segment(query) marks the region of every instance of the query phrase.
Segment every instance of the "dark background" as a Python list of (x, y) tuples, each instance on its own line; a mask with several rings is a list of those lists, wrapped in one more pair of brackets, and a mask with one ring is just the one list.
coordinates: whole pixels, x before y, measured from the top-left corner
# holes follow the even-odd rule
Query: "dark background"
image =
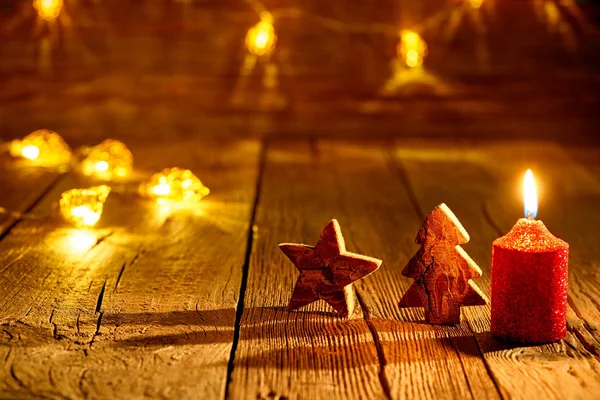
[[(592, 1), (575, 3), (484, 0), (482, 7), (474, 11), (459, 1), (342, 0), (286, 1), (198, 0), (188, 2), (173, 0), (67, 0), (56, 23), (36, 25), (37, 17), (30, 1), (3, 0), (0, 13), (0, 139), (8, 140), (41, 128), (54, 129), (75, 144), (92, 144), (109, 137), (131, 140), (167, 140), (187, 136), (265, 136), (406, 137), (472, 140), (528, 138), (577, 143), (599, 142), (600, 36), (598, 28), (599, 6)], [(250, 60), (244, 42), (247, 30), (259, 21), (257, 10), (263, 7), (273, 14), (278, 40), (272, 56), (255, 60), (254, 68), (243, 68)], [(429, 48), (423, 71), (417, 78), (396, 64), (397, 31), (413, 28), (420, 31)], [(386, 93), (383, 89), (390, 82), (397, 82), (396, 89)], [(465, 9), (454, 33), (449, 27)], [(553, 21), (547, 10), (556, 10)]]

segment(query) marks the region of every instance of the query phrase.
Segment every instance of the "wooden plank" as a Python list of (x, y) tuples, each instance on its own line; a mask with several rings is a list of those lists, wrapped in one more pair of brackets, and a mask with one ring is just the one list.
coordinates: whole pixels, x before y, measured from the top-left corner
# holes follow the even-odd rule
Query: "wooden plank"
[[(297, 398), (323, 397), (346, 398), (431, 398), (437, 396), (472, 397), (472, 391), (480, 397), (498, 397), (469, 331), (464, 328), (436, 327), (415, 323), (413, 318), (403, 322), (401, 317), (414, 316), (414, 312), (400, 311), (397, 304), (410, 282), (400, 276), (401, 264), (410, 257), (402, 231), (417, 231), (420, 223), (414, 214), (401, 182), (389, 167), (383, 145), (317, 142), (311, 144), (293, 141), (288, 143), (275, 142), (269, 149), (257, 217), (255, 241), (249, 269), (244, 312), (230, 391), (233, 398), (274, 397)], [(334, 216), (340, 222), (348, 250), (385, 259), (378, 271), (357, 284), (358, 292), (370, 315), (366, 324), (359, 314), (349, 321), (333, 318), (324, 304), (313, 304), (298, 312), (289, 313), (286, 309), (297, 274), (277, 247), (278, 242), (287, 241), (311, 244), (316, 241), (325, 223)], [(488, 395), (483, 389), (492, 390)]]
[(596, 328), (600, 320), (598, 310), (595, 305), (598, 300), (598, 277), (596, 273), (599, 257), (597, 246), (598, 236), (595, 228), (599, 222), (595, 209), (600, 193), (600, 187), (591, 174), (555, 145), (543, 143), (499, 143), (491, 144), (421, 143), (400, 142), (395, 151), (410, 184), (418, 209), (427, 210), (443, 200), (449, 205), (471, 235), (471, 243), (465, 247), (485, 273), (478, 283), (489, 295), (491, 244), (494, 239), (507, 232), (522, 214), (522, 200), (520, 190), (524, 173), (527, 168), (532, 168), (538, 177), (541, 202), (540, 217), (551, 231), (571, 244), (568, 334), (565, 340), (554, 344), (524, 347), (495, 340), (489, 332), (489, 307), (468, 308), (465, 313), (468, 325), (475, 332), (479, 347), (485, 356), (486, 362), (503, 396), (514, 398), (594, 398), (600, 389), (598, 339)]
[[(250, 259), (243, 314), (229, 394), (231, 398), (381, 398), (386, 396), (378, 378), (379, 361), (371, 333), (360, 312), (349, 320), (332, 316), (329, 309), (319, 301), (300, 311), (288, 312), (287, 307), (297, 275), (295, 268), (278, 248), (280, 242), (290, 242), (315, 244), (324, 226), (331, 218), (338, 199), (335, 190), (334, 177), (321, 162), (326, 158), (314, 154), (307, 142), (278, 142), (269, 145), (260, 198), (254, 229), (253, 251)], [(343, 217), (341, 223), (343, 234), (345, 229)], [(348, 245), (348, 251), (356, 250)]]
[[(342, 146), (335, 142), (323, 142), (320, 148), (325, 157), (336, 157), (350, 159), (345, 163), (331, 162), (340, 199), (344, 199), (343, 210), (347, 217), (346, 227), (351, 243), (358, 247), (359, 252), (367, 252), (383, 259), (383, 264), (379, 271), (357, 284), (358, 291), (369, 312), (368, 322), (378, 339), (384, 363), (384, 373), (392, 398), (436, 398), (447, 397), (470, 398), (498, 398), (498, 393), (486, 369), (471, 332), (465, 322), (459, 326), (433, 326), (422, 323), (424, 317), (421, 309), (400, 309), (398, 303), (413, 281), (401, 276), (402, 269), (418, 249), (414, 240), (425, 216), (415, 213), (410, 194), (406, 189), (404, 180), (390, 165), (391, 161), (385, 149), (390, 147), (388, 142), (368, 152), (361, 144)], [(468, 244), (463, 247), (468, 252)]]
[[(5, 361), (1, 369), (0, 393), (7, 397), (130, 398), (153, 397), (195, 398), (201, 392), (212, 398), (224, 395), (235, 322), (235, 309), (239, 294), (258, 169), (259, 145), (257, 141), (213, 142), (204, 143), (192, 140), (160, 145), (143, 143), (132, 147), (140, 169), (152, 170), (175, 165), (192, 169), (213, 192), (194, 210), (174, 212), (159, 207), (152, 202), (123, 195), (110, 196), (99, 228), (88, 233), (92, 239), (85, 243), (83, 233), (53, 222), (21, 224), (0, 243), (4, 272), (0, 278), (0, 286), (7, 289), (0, 294), (0, 317), (5, 325), (0, 344)], [(38, 208), (47, 210), (64, 188), (76, 184), (71, 179), (51, 192)]]

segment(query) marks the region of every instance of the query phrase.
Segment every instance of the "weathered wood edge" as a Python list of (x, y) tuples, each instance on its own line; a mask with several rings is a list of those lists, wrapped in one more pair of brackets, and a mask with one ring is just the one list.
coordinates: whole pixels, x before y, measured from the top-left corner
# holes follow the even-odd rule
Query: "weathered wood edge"
[[(0, 153), (0, 207), (5, 208), (8, 212), (25, 213), (32, 211), (35, 207), (54, 186), (56, 186), (63, 176), (63, 173), (53, 168), (36, 167), (29, 164), (29, 161), (11, 157), (8, 153)], [(0, 240), (7, 235), (12, 228), (22, 220), (5, 213), (0, 213)]]

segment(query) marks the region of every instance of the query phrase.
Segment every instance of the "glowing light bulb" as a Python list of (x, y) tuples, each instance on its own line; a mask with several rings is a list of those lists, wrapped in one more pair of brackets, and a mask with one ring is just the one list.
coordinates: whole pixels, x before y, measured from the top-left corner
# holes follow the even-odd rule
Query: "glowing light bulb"
[(40, 19), (47, 21), (51, 21), (55, 20), (59, 16), (63, 6), (63, 0), (33, 0), (33, 6), (36, 10)]
[(262, 14), (261, 21), (248, 30), (246, 37), (246, 45), (250, 53), (259, 56), (268, 55), (273, 51), (277, 38), (272, 22), (272, 17), (268, 14)]
[(406, 65), (411, 68), (421, 66), (427, 53), (427, 46), (425, 42), (418, 33), (411, 31), (403, 31), (401, 34), (401, 39), (397, 49), (398, 56), (401, 57)]
[(159, 200), (165, 200), (191, 202), (195, 202), (199, 201), (204, 197), (210, 193), (209, 189), (189, 170), (178, 168), (167, 168), (160, 172), (155, 174), (146, 182), (141, 185), (139, 189), (141, 194)]
[(109, 164), (105, 161), (97, 161), (95, 165), (95, 170), (98, 172), (105, 172), (108, 170), (109, 166)]
[(22, 156), (30, 160), (35, 160), (39, 157), (40, 151), (38, 147), (34, 145), (27, 145), (22, 148), (21, 153)]
[(406, 54), (406, 64), (411, 67), (418, 66), (420, 61), (419, 60), (419, 55), (416, 50), (410, 49)]
[(171, 191), (171, 187), (166, 183), (160, 183), (152, 187), (152, 191), (155, 195), (160, 196), (167, 196), (169, 195)]
[(68, 164), (71, 158), (71, 150), (64, 140), (55, 132), (43, 129), (35, 131), (21, 139), (12, 141), (9, 148), (11, 155), (28, 159), (39, 165), (46, 166), (56, 166)]
[(100, 217), (89, 205), (83, 205), (72, 208), (70, 213), (73, 218), (81, 220), (82, 224), (86, 226), (91, 226), (95, 225), (98, 221)]
[(479, 9), (481, 6), (483, 2), (483, 0), (468, 0), (470, 6), (474, 9)]
[(89, 176), (93, 175), (101, 179), (108, 180), (115, 178), (122, 178), (130, 174), (133, 169), (133, 156), (131, 152), (124, 143), (117, 140), (108, 139), (93, 147), (91, 151), (81, 164), (82, 174)]
[(524, 185), (523, 189), (524, 197), (524, 213), (526, 218), (536, 218), (538, 209), (538, 200), (536, 187), (532, 171), (529, 169), (526, 173), (524, 179)]
[(104, 204), (112, 188), (105, 185), (83, 189), (73, 189), (66, 191), (61, 195), (60, 204), (60, 210), (64, 219), (69, 222), (78, 227), (93, 227), (99, 220), (102, 214)]

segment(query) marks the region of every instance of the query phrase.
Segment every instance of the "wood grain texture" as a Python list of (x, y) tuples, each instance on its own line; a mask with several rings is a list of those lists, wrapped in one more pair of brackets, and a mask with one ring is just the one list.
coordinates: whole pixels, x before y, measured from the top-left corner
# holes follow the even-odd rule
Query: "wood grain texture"
[(523, 175), (529, 167), (536, 174), (541, 201), (539, 217), (557, 237), (564, 239), (571, 245), (568, 324), (567, 338), (560, 343), (538, 346), (522, 347), (501, 342), (491, 337), (489, 322), (489, 307), (468, 308), (465, 313), (468, 325), (475, 333), (479, 347), (502, 395), (513, 398), (596, 398), (600, 389), (597, 328), (599, 319), (595, 301), (597, 280), (596, 267), (598, 258), (597, 235), (598, 213), (593, 210), (600, 194), (600, 188), (594, 176), (561, 148), (547, 143), (467, 143), (460, 145), (453, 143), (431, 143), (402, 141), (398, 143), (396, 154), (405, 173), (418, 208), (426, 209), (433, 206), (442, 199), (453, 209), (471, 235), (470, 252), (484, 271), (479, 285), (489, 295), (491, 244), (493, 240), (507, 232), (523, 214), (521, 190)]
[[(289, 312), (287, 306), (298, 273), (277, 246), (282, 241), (310, 243), (327, 222), (338, 213), (338, 195), (335, 191), (334, 177), (323, 163), (324, 159), (315, 155), (307, 142), (271, 142), (268, 147), (261, 193), (255, 222), (253, 248), (250, 259), (245, 297), (245, 305), (240, 328), (240, 334), (229, 392), (231, 398), (255, 399), (260, 398), (294, 399), (305, 398), (386, 398), (385, 392), (378, 378), (379, 363), (375, 343), (359, 309), (350, 320), (341, 319), (332, 314), (330, 307), (322, 302), (315, 302), (301, 310)], [(348, 244), (348, 251), (355, 251), (355, 247)], [(341, 218), (342, 227), (347, 218)]]
[(44, 194), (54, 185), (60, 180), (60, 174), (58, 170), (51, 168), (35, 167), (27, 160), (15, 158), (0, 150), (0, 189), (0, 207), (6, 210), (5, 212), (0, 212), (0, 238), (17, 222), (18, 219), (6, 212), (13, 212), (21, 213), (29, 211)]
[[(399, 142), (390, 154), (390, 143), (321, 141), (274, 142), (269, 145), (254, 229), (243, 313), (228, 393), (230, 398), (541, 398), (595, 398), (600, 391), (600, 370), (598, 238), (600, 183), (596, 164), (582, 165), (578, 160), (597, 161), (590, 147), (583, 154), (545, 143), (491, 143)], [(3, 324), (0, 336), (0, 398), (127, 398), (150, 397), (193, 398), (204, 392), (208, 398), (223, 397), (235, 327), (237, 296), (242, 278), (256, 180), (259, 145), (253, 141), (198, 144), (192, 141), (169, 145), (131, 144), (141, 169), (156, 170), (173, 165), (192, 168), (212, 191), (199, 208), (176, 213), (123, 194), (110, 195), (99, 227), (89, 237), (52, 219), (19, 222), (0, 242), (0, 286), (0, 317)], [(431, 326), (423, 323), (423, 311), (398, 309), (397, 303), (411, 282), (399, 274), (417, 248), (413, 240), (426, 212), (441, 201), (447, 202), (470, 233), (471, 241), (464, 246), (484, 272), (478, 283), (489, 295), (489, 260), (492, 241), (507, 231), (522, 214), (521, 183), (525, 169), (532, 168), (539, 179), (540, 217), (554, 234), (571, 244), (568, 331), (565, 341), (547, 346), (519, 347), (495, 340), (489, 333), (489, 307), (467, 307), (459, 326)], [(335, 319), (324, 304), (315, 303), (291, 314), (285, 308), (298, 273), (276, 246), (283, 240), (310, 243), (332, 216), (341, 220), (348, 250), (383, 258), (380, 270), (355, 284), (361, 310), (350, 320)], [(46, 213), (64, 189), (91, 183), (68, 175), (35, 208)]]
[[(464, 320), (459, 326), (432, 326), (424, 323), (424, 311), (417, 309), (399, 309), (398, 302), (411, 284), (410, 280), (401, 275), (401, 270), (418, 248), (414, 239), (426, 215), (416, 213), (402, 177), (398, 174), (388, 153), (391, 144), (386, 142), (371, 144), (355, 142), (320, 141), (315, 149), (323, 162), (331, 171), (337, 192), (338, 211), (349, 217), (340, 218), (353, 249), (362, 253), (373, 254), (383, 259), (383, 265), (377, 272), (354, 285), (368, 311), (367, 322), (378, 339), (380, 354), (383, 366), (381, 378), (388, 384), (391, 398), (483, 398), (498, 399), (498, 393), (486, 369), (472, 333)], [(466, 250), (471, 251), (472, 246), (468, 243)]]
[[(471, 334), (463, 328), (433, 327), (417, 323), (419, 312), (402, 312), (402, 316), (409, 316), (409, 322), (402, 322), (397, 304), (409, 282), (400, 275), (401, 266), (407, 262), (409, 251), (398, 254), (399, 235), (409, 249), (420, 222), (415, 215), (401, 182), (389, 167), (384, 146), (333, 142), (295, 142), (277, 142), (269, 147), (267, 162), (257, 219), (255, 242), (249, 270), (246, 303), (230, 391), (233, 397), (269, 396), (292, 398), (316, 397), (391, 398), (472, 397), (471, 391), (477, 391), (477, 397), (496, 398), (493, 384), (488, 376)], [(288, 313), (284, 308), (296, 275), (292, 269), (287, 268), (275, 246), (281, 239), (307, 242), (331, 217), (337, 217), (343, 226), (349, 250), (381, 257), (385, 260), (379, 271), (356, 283), (358, 293), (370, 315), (366, 323), (357, 316), (348, 322), (337, 321), (321, 311), (326, 309), (316, 303), (303, 312)], [(311, 381), (311, 386), (298, 383)]]
[[(97, 229), (86, 234), (49, 220), (41, 224), (23, 223), (0, 242), (1, 263), (5, 270), (0, 279), (0, 306), (3, 329), (0, 348), (5, 362), (0, 370), (2, 397), (87, 398), (140, 398), (144, 397), (195, 398), (201, 392), (210, 398), (223, 397), (234, 331), (235, 317), (258, 170), (259, 143), (253, 141), (184, 143), (157, 145), (140, 144), (131, 146), (137, 157), (139, 168), (151, 171), (174, 165), (190, 168), (213, 190), (198, 206), (181, 210), (161, 208), (151, 202), (125, 195), (112, 195), (107, 201), (105, 211)], [(63, 189), (76, 185), (75, 178), (66, 179), (45, 197), (38, 209), (47, 210)]]
[(405, 267), (402, 272), (403, 276), (415, 279), (415, 281), (400, 300), (400, 307), (423, 307), (425, 312), (425, 322), (438, 325), (453, 324), (460, 324), (460, 306), (486, 305), (486, 301), (479, 289), (471, 279), (481, 276), (482, 272), (477, 265), (459, 245), (469, 242), (469, 235), (449, 208), (443, 203), (434, 208), (427, 216), (417, 235), (416, 242), (422, 246)]

